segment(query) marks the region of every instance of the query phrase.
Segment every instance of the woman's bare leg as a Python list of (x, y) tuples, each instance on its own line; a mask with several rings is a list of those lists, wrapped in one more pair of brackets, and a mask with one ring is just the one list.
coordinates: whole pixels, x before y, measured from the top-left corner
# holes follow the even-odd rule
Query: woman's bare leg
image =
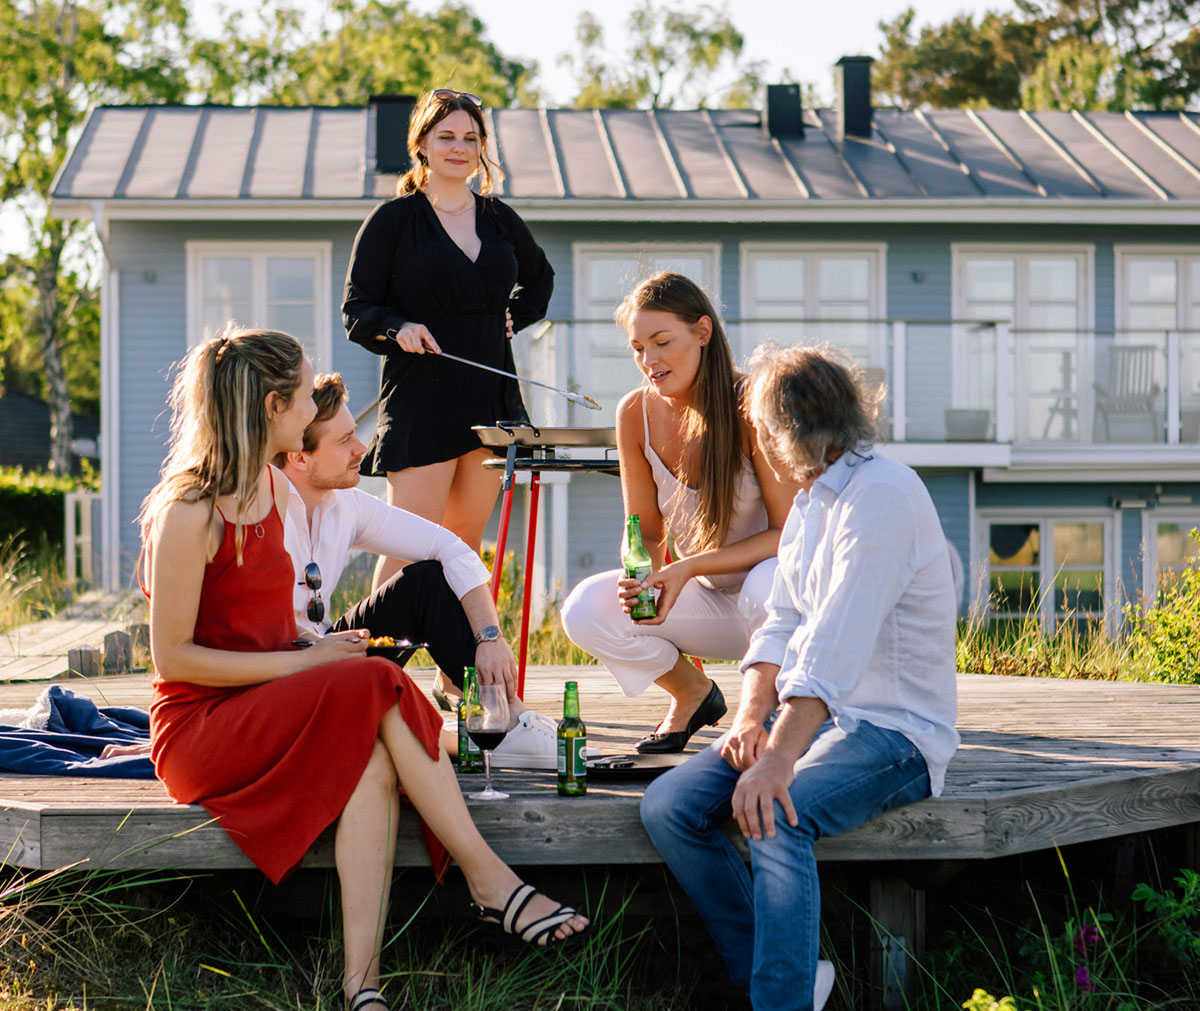
[(657, 730), (661, 733), (685, 730), (689, 719), (697, 710), (711, 689), (711, 680), (681, 653), (673, 668), (657, 679), (655, 684), (667, 691), (672, 700), (667, 715)]
[[(512, 892), (520, 883), (520, 879), (488, 846), (471, 819), (447, 756), (440, 752), (438, 761), (431, 760), (423, 745), (403, 720), (397, 707), (392, 707), (381, 720), (379, 733), (391, 757), (398, 777), (409, 800), (463, 871), (473, 898), (479, 904), (501, 909)], [(518, 927), (553, 913), (559, 905), (540, 894), (531, 902), (518, 922)], [(562, 938), (587, 926), (587, 917), (577, 916), (558, 927), (555, 936)]]
[[(425, 466), (409, 468), (401, 471), (387, 473), (388, 490), (387, 497), (388, 504), (404, 509), (432, 522), (442, 524), (454, 477), (456, 461), (451, 460)], [(382, 556), (377, 561), (373, 582), (372, 591), (377, 589), (403, 567), (406, 560), (393, 559)]]
[(377, 988), (379, 980), (381, 944), (388, 908), (399, 808), (396, 773), (389, 754), (382, 742), (377, 740), (369, 761), (339, 820), (335, 838), (335, 861), (340, 881), (344, 939), (344, 987), (347, 998), (364, 988)]
[(488, 449), (480, 448), (457, 459), (448, 499), (441, 522), (475, 550), (480, 551), (484, 531), (490, 518), (503, 481), (503, 472), (499, 469), (489, 470), (482, 466), (483, 462), (496, 458)]

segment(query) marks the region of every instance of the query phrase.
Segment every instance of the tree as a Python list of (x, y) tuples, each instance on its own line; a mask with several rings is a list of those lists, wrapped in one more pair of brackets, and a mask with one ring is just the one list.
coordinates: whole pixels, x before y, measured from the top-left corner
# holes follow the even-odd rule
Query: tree
[(94, 300), (81, 270), (69, 267), (72, 248), (79, 259), (80, 224), (55, 218), (47, 205), (51, 184), (89, 107), (104, 100), (178, 101), (187, 93), (178, 48), (188, 17), (180, 0), (47, 0), (5, 0), (0, 6), (0, 202), (9, 213), (20, 213), (30, 236), (29, 250), (6, 261), (3, 279), (2, 345), (10, 347), (19, 335), (8, 328), (26, 324), (35, 335), (51, 422), (52, 469), (65, 473), (71, 462), (71, 406), (66, 355), (68, 339), (85, 339), (82, 332), (97, 321), (84, 318), (83, 307)]
[(486, 25), (465, 5), (446, 3), (430, 16), (411, 10), (406, 0), (333, 1), (314, 38), (300, 10), (284, 2), (265, 11), (255, 29), (240, 10), (229, 14), (218, 40), (198, 40), (193, 49), (198, 89), (215, 102), (253, 101), (294, 105), (317, 104), (362, 104), (372, 94), (415, 93), (429, 87), (446, 86), (476, 94), (490, 105), (537, 104), (539, 97), (532, 83), (538, 64), (508, 59), (486, 37)]
[(873, 74), (876, 91), (902, 106), (953, 107), (971, 105), (1007, 108), (1154, 109), (1182, 108), (1200, 93), (1200, 28), (1196, 16), (1196, 0), (1016, 0), (1016, 13), (986, 13), (977, 21), (963, 14), (939, 26), (925, 26), (913, 37), (914, 11), (910, 8), (892, 21), (879, 23), (886, 38)]
[[(701, 107), (714, 102), (733, 107), (749, 106), (761, 88), (764, 63), (741, 61), (745, 40), (725, 11), (707, 4), (688, 10), (654, 6), (652, 0), (646, 0), (631, 12), (627, 23), (628, 47), (626, 55), (614, 59), (605, 53), (603, 30), (593, 13), (581, 13), (577, 28), (578, 53), (563, 58), (573, 69), (579, 90), (574, 103), (576, 107), (632, 108), (636, 107), (669, 108), (679, 103)], [(723, 87), (718, 83), (721, 71), (734, 75)]]

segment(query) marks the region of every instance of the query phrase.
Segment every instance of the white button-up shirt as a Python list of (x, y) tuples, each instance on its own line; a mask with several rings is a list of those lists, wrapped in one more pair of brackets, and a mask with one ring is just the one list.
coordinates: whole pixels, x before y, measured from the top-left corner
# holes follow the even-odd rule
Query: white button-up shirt
[[(284, 534), (285, 545), (295, 564), (294, 608), (298, 632), (328, 633), (336, 616), (329, 614), (329, 604), (345, 567), (349, 551), (355, 549), (409, 561), (435, 559), (441, 563), (447, 583), (459, 599), (474, 588), (490, 581), (490, 573), (477, 554), (455, 534), (410, 512), (389, 505), (358, 488), (330, 490), (314, 510), (310, 525), (303, 499), (289, 481), (289, 495)], [(321, 595), (326, 604), (326, 618), (317, 626), (308, 620), (306, 610), (311, 593), (304, 583), (304, 568), (315, 560), (322, 574)]]
[(814, 482), (810, 491), (798, 493), (781, 534), (779, 562), (765, 623), (754, 633), (741, 669), (762, 661), (780, 666), (776, 684), (781, 704), (791, 697), (819, 697), (841, 728), (851, 733), (860, 720), (904, 734), (926, 759), (933, 796), (941, 793), (947, 764), (957, 748), (955, 647), (956, 605), (947, 544), (932, 500), (917, 473), (901, 463), (865, 451), (845, 453)]

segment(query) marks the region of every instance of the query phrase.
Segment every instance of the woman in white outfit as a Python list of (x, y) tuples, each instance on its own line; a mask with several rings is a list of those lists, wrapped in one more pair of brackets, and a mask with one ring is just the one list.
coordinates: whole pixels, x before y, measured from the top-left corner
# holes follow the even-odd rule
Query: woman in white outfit
[[(727, 710), (721, 691), (687, 656), (739, 660), (748, 647), (749, 636), (765, 617), (764, 605), (773, 581), (779, 535), (797, 488), (780, 482), (757, 449), (756, 434), (741, 405), (742, 374), (736, 370), (720, 321), (703, 289), (681, 274), (661, 273), (640, 283), (617, 308), (614, 319), (626, 330), (633, 356), (647, 383), (623, 397), (615, 416), (625, 514), (637, 514), (654, 571), (643, 583), (625, 578), (621, 569), (592, 576), (575, 587), (564, 604), (562, 622), (570, 639), (604, 663), (629, 697), (639, 695), (654, 682), (671, 696), (666, 718), (635, 746), (642, 753), (680, 752), (699, 727), (716, 723)], [(644, 585), (658, 590), (656, 618), (634, 622), (628, 613)], [(675, 560), (667, 564), (668, 535), (673, 536)]]

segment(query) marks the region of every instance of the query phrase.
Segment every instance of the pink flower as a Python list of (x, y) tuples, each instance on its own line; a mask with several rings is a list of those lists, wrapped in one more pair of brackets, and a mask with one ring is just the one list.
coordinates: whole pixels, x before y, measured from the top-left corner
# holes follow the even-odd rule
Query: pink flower
[(1098, 928), (1093, 925), (1085, 925), (1076, 932), (1073, 941), (1073, 945), (1076, 952), (1085, 959), (1089, 957), (1089, 949), (1097, 945), (1101, 938)]
[(1086, 965), (1078, 965), (1075, 970), (1075, 981), (1077, 988), (1084, 991), (1093, 992), (1097, 990), (1096, 984), (1091, 980), (1089, 972)]

